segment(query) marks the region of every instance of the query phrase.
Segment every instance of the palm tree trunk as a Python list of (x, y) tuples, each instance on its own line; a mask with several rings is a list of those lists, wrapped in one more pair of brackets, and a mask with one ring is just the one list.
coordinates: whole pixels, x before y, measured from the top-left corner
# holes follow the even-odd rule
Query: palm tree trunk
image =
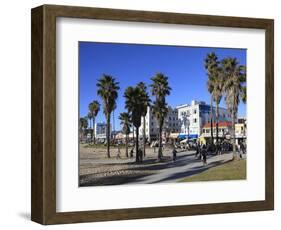
[[(91, 131), (92, 127), (91, 122), (91, 118), (89, 118), (89, 123), (90, 129), (89, 127), (90, 137), (90, 143), (91, 145), (92, 137), (92, 132)], [(88, 138), (87, 137), (87, 139), (88, 139)]]
[(82, 142), (84, 134), (84, 130), (85, 129), (81, 128), (80, 133), (80, 142)]
[(95, 117), (93, 117), (93, 143), (95, 144), (96, 143), (95, 140)]
[(145, 144), (146, 140), (146, 122), (145, 124), (146, 120), (144, 115), (143, 118), (143, 155), (145, 158), (145, 145), (146, 143)]
[(219, 106), (217, 102), (216, 105), (216, 153), (218, 153), (218, 147), (219, 141), (218, 143), (219, 135), (218, 137), (219, 127)]
[(159, 128), (159, 141), (158, 156), (159, 161), (162, 157), (163, 156), (162, 151), (162, 126), (160, 123)]
[(125, 141), (126, 155), (127, 159), (128, 157), (128, 134), (126, 134)]
[[(135, 134), (134, 130), (134, 126), (132, 127), (133, 137), (133, 142), (136, 142), (135, 141), (135, 137), (134, 132)], [(134, 144), (135, 144), (136, 143), (134, 143)]]
[(91, 141), (93, 144), (94, 131), (94, 118), (92, 118), (92, 136)]
[(210, 117), (211, 123), (210, 121), (211, 125), (211, 144), (215, 143), (214, 142), (213, 139), (214, 141), (213, 134), (213, 98), (211, 95), (211, 101), (210, 105), (211, 109), (210, 113)]
[(233, 136), (232, 134), (233, 138), (232, 140), (233, 144), (232, 142), (233, 148), (233, 159), (237, 159), (236, 150), (235, 135), (235, 113), (233, 108), (232, 113), (232, 130), (233, 134), (232, 132)]
[(138, 149), (139, 143), (138, 138), (139, 140), (139, 128), (136, 127), (136, 143), (135, 141), (136, 145), (136, 162), (139, 162), (140, 161), (139, 157), (139, 153)]
[(235, 124), (236, 112), (236, 108), (234, 108), (235, 96), (235, 91), (233, 94), (233, 101), (232, 116), (232, 123), (233, 139), (233, 159), (237, 159), (236, 150), (235, 135)]
[(107, 129), (106, 133), (107, 143), (107, 157), (110, 158), (110, 114), (108, 114), (107, 117)]

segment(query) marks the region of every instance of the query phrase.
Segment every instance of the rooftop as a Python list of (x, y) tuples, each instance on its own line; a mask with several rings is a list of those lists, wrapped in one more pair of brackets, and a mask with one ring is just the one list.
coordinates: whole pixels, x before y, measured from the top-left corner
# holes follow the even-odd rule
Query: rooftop
[(202, 101), (193, 100), (192, 99), (191, 104), (183, 104), (176, 106), (177, 109), (180, 108), (186, 107), (194, 105), (198, 105), (198, 104), (202, 105), (206, 105), (206, 102)]
[[(218, 125), (218, 127), (228, 127), (232, 125), (232, 122), (222, 121), (224, 122), (219, 122)], [(211, 123), (207, 123), (202, 127), (205, 128), (210, 128), (211, 127)], [(216, 127), (216, 122), (214, 122), (213, 125), (213, 127)]]

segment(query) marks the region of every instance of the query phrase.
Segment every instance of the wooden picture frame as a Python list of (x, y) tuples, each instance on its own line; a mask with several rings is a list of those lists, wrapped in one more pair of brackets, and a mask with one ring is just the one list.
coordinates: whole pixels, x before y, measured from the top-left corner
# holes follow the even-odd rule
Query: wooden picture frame
[[(32, 166), (32, 191), (31, 220), (43, 224), (56, 224), (97, 221), (123, 220), (128, 219), (152, 218), (178, 216), (223, 213), (268, 210), (274, 210), (274, 73), (274, 21), (269, 19), (246, 18), (202, 15), (124, 10), (52, 5), (45, 5), (32, 9), (32, 123), (32, 156), (31, 160)], [(265, 200), (259, 201), (206, 204), (171, 206), (160, 207), (138, 208), (91, 211), (67, 212), (56, 212), (56, 21), (56, 17), (64, 17), (139, 22), (162, 23), (196, 25), (211, 26), (264, 29), (266, 38), (265, 64), (266, 68), (265, 79), (266, 98), (265, 103), (266, 112), (265, 117), (266, 131), (265, 142), (266, 146), (265, 173)]]

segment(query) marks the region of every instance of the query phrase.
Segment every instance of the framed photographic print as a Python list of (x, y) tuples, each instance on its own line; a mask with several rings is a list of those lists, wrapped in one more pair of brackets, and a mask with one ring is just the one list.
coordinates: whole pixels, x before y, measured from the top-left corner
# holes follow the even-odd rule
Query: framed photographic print
[(274, 209), (274, 56), (274, 21), (268, 19), (183, 14), (50, 5), (44, 5), (32, 9), (32, 160), (32, 220), (42, 224), (54, 224), (207, 214), (267, 210)]

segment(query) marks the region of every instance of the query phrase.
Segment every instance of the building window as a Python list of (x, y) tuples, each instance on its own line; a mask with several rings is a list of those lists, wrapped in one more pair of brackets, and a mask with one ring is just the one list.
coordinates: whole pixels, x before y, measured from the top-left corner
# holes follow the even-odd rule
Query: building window
[(196, 108), (195, 110), (194, 108), (194, 114), (198, 113), (197, 112)]
[(196, 117), (193, 122), (196, 123), (197, 121)]

